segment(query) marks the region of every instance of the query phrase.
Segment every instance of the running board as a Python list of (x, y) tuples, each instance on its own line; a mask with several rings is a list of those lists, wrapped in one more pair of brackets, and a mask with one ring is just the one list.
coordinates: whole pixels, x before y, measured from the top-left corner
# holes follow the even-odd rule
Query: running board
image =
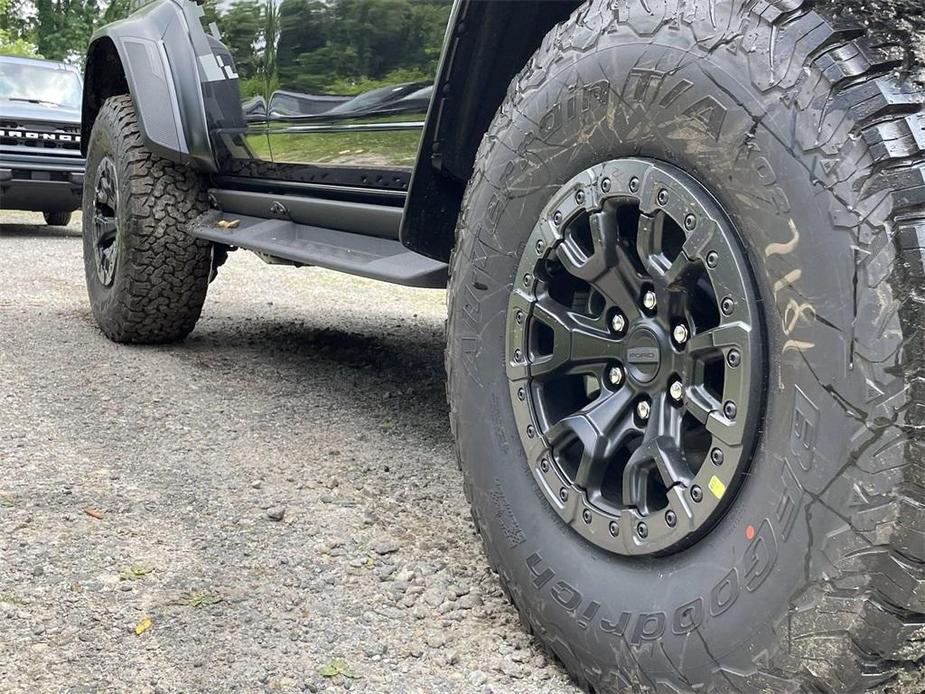
[[(218, 215), (208, 215), (191, 228), (192, 235), (207, 240), (256, 252), (294, 263), (321, 267), (369, 278), (412, 287), (445, 288), (447, 283), (447, 265), (411, 251), (395, 240), (300, 224), (291, 221), (226, 214), (221, 227)], [(233, 228), (225, 228), (229, 223), (234, 224)]]

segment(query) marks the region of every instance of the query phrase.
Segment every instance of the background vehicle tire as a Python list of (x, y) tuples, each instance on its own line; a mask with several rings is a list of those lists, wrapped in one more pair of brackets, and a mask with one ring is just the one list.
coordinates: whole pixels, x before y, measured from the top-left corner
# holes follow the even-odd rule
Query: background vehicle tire
[[(515, 81), (480, 148), (459, 221), (450, 281), (447, 365), (451, 420), (467, 492), (491, 562), (528, 628), (560, 659), (581, 685), (595, 691), (794, 691), (857, 692), (900, 676), (921, 678), (925, 613), (925, 471), (922, 441), (925, 314), (915, 296), (925, 280), (925, 126), (922, 90), (909, 81), (888, 42), (847, 21), (832, 22), (797, 2), (691, 4), (681, 17), (663, 3), (592, 1), (554, 30)], [(760, 432), (728, 509), (696, 543), (669, 553), (625, 557), (576, 533), (581, 517), (565, 521), (540, 485), (544, 429), (527, 429), (509, 374), (534, 356), (513, 353), (523, 316), (511, 321), (512, 291), (536, 287), (537, 278), (522, 272), (525, 257), (550, 251), (533, 243), (535, 227), (560, 228), (551, 201), (573, 177), (603, 162), (641, 158), (685, 172), (714, 197), (739, 239), (758, 296), (765, 352)], [(591, 196), (604, 179), (590, 177), (561, 202), (564, 210), (578, 193)]]
[(48, 212), (42, 213), (46, 224), (52, 226), (67, 226), (70, 222), (72, 214), (71, 212), (63, 212), (60, 211), (56, 212)]
[(83, 234), (85, 270), (90, 301), (95, 318), (103, 332), (115, 342), (164, 343), (181, 340), (194, 328), (203, 307), (212, 267), (212, 244), (189, 236), (186, 227), (209, 207), (205, 187), (195, 171), (161, 158), (145, 149), (130, 95), (108, 98), (96, 119), (90, 136), (83, 197)]

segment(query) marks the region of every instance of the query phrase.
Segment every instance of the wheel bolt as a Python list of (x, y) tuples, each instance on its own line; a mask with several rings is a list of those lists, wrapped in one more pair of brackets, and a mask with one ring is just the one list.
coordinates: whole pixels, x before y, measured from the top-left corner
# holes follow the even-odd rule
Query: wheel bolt
[(624, 376), (623, 369), (619, 366), (614, 366), (610, 368), (608, 375), (610, 382), (613, 386), (618, 386), (622, 383)]
[(665, 519), (666, 523), (669, 527), (675, 527), (677, 520), (676, 513), (672, 510), (668, 510), (665, 515)]
[(568, 498), (568, 491), (564, 488), (560, 488), (559, 493), (559, 497), (562, 502), (566, 502)]
[(714, 268), (718, 265), (718, 254), (714, 251), (710, 251), (706, 257), (706, 262), (709, 268)]
[(611, 320), (611, 326), (616, 333), (622, 333), (626, 326), (626, 320), (623, 314), (618, 312), (614, 314)]
[(726, 418), (730, 420), (734, 420), (736, 416), (737, 412), (737, 408), (734, 402), (728, 400), (723, 407), (723, 411)]
[(561, 223), (562, 219), (562, 215), (560, 211), (556, 211), (553, 216), (553, 220), (554, 222), (557, 226)]
[(610, 190), (611, 186), (611, 182), (609, 178), (604, 178), (601, 182), (601, 188), (604, 192), (608, 192)]
[(685, 344), (689, 337), (689, 329), (683, 324), (678, 324), (673, 328), (672, 335), (675, 342), (679, 345)]
[(528, 286), (532, 283), (532, 279), (533, 279), (531, 274), (528, 273), (524, 275), (523, 279), (523, 283), (525, 287), (530, 287)]
[(578, 204), (583, 204), (584, 200), (584, 195), (583, 191), (579, 190), (580, 191), (577, 191), (575, 195), (575, 199)]
[(536, 251), (539, 254), (543, 252), (545, 248), (545, 244), (543, 240), (538, 240), (535, 245)]
[(640, 538), (644, 539), (648, 536), (648, 531), (646, 523), (640, 522), (637, 526), (637, 532)]
[(721, 309), (724, 315), (730, 315), (733, 311), (735, 303), (731, 297), (725, 297), (721, 303)]
[(657, 199), (659, 205), (663, 205), (667, 204), (669, 196), (667, 190), (663, 189), (658, 192)]
[(608, 528), (610, 533), (613, 537), (617, 537), (619, 534), (619, 524), (615, 521), (610, 521)]
[(698, 503), (702, 501), (703, 497), (703, 493), (701, 488), (696, 485), (691, 488), (690, 494), (693, 501)]
[(521, 387), (517, 390), (518, 399), (524, 402), (526, 394), (525, 393), (525, 389)]
[(682, 385), (679, 381), (673, 381), (669, 388), (669, 393), (672, 399), (679, 402), (683, 399), (684, 395), (684, 389)]
[(712, 463), (718, 466), (724, 462), (724, 455), (723, 451), (717, 448), (713, 448), (711, 451), (710, 456)]
[(741, 355), (739, 351), (735, 349), (731, 349), (727, 356), (727, 362), (730, 366), (734, 368), (739, 366), (741, 362)]
[(515, 362), (520, 362), (522, 359), (522, 353), (520, 349), (515, 349), (514, 352), (514, 358)]
[(685, 228), (689, 231), (693, 230), (696, 226), (697, 222), (696, 216), (692, 214), (688, 214), (685, 218), (684, 223)]
[(515, 314), (515, 319), (518, 324), (522, 324), (524, 319), (524, 314), (521, 310), (517, 310)]
[(650, 310), (650, 311), (656, 309), (657, 301), (655, 291), (647, 290), (644, 294), (642, 299), (642, 303), (645, 309)]
[(583, 521), (587, 524), (590, 524), (592, 520), (592, 515), (589, 509), (584, 509), (582, 513), (582, 517)]
[(639, 187), (639, 180), (637, 177), (633, 177), (629, 182), (629, 190), (634, 193), (638, 191)]
[(647, 420), (650, 414), (650, 406), (648, 402), (643, 400), (638, 403), (636, 408), (637, 414), (641, 420)]
[(541, 461), (540, 466), (541, 470), (545, 473), (549, 471), (549, 463), (547, 459), (543, 458)]
[(528, 438), (532, 438), (531, 439), (535, 437), (535, 429), (532, 425), (528, 425), (526, 431)]

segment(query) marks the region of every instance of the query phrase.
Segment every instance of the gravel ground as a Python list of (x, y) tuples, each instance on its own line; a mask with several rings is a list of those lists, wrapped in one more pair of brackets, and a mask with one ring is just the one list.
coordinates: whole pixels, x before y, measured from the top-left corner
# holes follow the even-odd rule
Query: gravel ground
[(37, 226), (40, 216), (5, 212), (0, 219), (0, 582), (0, 690), (31, 692), (315, 691), (347, 689), (374, 692), (575, 692), (562, 672), (533, 647), (488, 569), (468, 515), (448, 431), (442, 363), (443, 292), (401, 289), (318, 270), (267, 266), (250, 254), (234, 253), (213, 285), (199, 327), (183, 345), (160, 348), (115, 346), (102, 337), (92, 319), (85, 295), (79, 231)]

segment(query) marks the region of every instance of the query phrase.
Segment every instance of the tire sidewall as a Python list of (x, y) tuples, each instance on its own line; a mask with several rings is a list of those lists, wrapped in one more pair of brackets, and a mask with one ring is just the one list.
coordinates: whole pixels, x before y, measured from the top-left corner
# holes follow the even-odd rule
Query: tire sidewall
[[(468, 193), (454, 274), (450, 342), (460, 353), (450, 385), (460, 454), (488, 550), (518, 606), (559, 656), (580, 665), (596, 683), (627, 687), (631, 672), (651, 683), (665, 677), (690, 684), (714, 682), (719, 667), (748, 671), (775, 646), (788, 621), (788, 606), (827, 562), (821, 539), (844, 521), (822, 504), (809, 511), (808, 501), (836, 485), (860, 425), (855, 415), (833, 403), (830, 390), (863, 399), (864, 375), (850, 366), (849, 337), (858, 312), (852, 301), (856, 279), (852, 235), (834, 223), (846, 204), (814, 181), (815, 159), (791, 141), (796, 110), (753, 87), (745, 57), (726, 50), (707, 55), (682, 33), (663, 32), (656, 42), (619, 29), (602, 37), (595, 50), (535, 77), (523, 75), (516, 105), (498, 114)], [(590, 544), (563, 523), (538, 490), (517, 435), (504, 366), (506, 310), (516, 266), (527, 237), (551, 195), (575, 174), (601, 161), (633, 156), (662, 160), (688, 171), (713, 193), (740, 234), (761, 297), (769, 357), (764, 421), (749, 473), (730, 509), (706, 538), (682, 552), (663, 558), (631, 559), (614, 556)], [(656, 85), (640, 86), (646, 71), (666, 73)], [(672, 100), (664, 98), (686, 82), (692, 86)]]

